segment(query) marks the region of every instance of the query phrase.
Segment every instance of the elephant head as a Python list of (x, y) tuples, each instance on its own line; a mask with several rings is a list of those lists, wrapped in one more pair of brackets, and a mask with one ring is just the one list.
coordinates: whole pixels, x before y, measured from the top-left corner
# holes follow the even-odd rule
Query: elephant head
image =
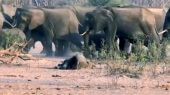
[[(163, 34), (163, 37), (166, 38), (170, 37), (170, 32), (169, 34), (170, 30), (170, 8), (169, 8), (166, 14), (163, 28), (164, 31), (160, 34)], [(166, 30), (167, 30), (167, 31), (166, 32)]]
[(24, 31), (27, 27), (28, 28), (29, 25), (31, 21), (31, 14), (28, 10), (21, 8), (17, 8), (15, 15), (14, 17), (13, 15), (13, 18), (16, 24), (16, 27)]
[(17, 8), (15, 15), (13, 18), (14, 18), (18, 29), (19, 27), (21, 30), (25, 30), (26, 28), (30, 30), (32, 30), (43, 24), (44, 22), (45, 16), (44, 18), (44, 13), (41, 9), (33, 8), (26, 9), (22, 8)]

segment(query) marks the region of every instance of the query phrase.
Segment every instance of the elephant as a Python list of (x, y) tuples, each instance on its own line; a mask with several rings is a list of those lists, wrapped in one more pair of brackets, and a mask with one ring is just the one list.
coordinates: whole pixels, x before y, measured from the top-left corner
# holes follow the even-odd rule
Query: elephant
[[(170, 29), (170, 25), (169, 27), (170, 23), (169, 24), (170, 20), (168, 17), (170, 17), (170, 12), (169, 8), (167, 12), (165, 9), (161, 8), (143, 8), (144, 10), (149, 10), (147, 11), (151, 13), (148, 15), (154, 15), (153, 19), (155, 19), (155, 21), (153, 20), (149, 21), (152, 22), (154, 24), (155, 22), (155, 27), (156, 31), (158, 34), (160, 41), (161, 42), (163, 42), (165, 38), (166, 39), (168, 36), (169, 38), (169, 32), (166, 30)], [(134, 8), (142, 8), (142, 7), (137, 6)], [(124, 41), (123, 42), (123, 44), (125, 44)], [(123, 7), (126, 8), (128, 7)], [(121, 39), (123, 40), (125, 39)]]
[[(117, 35), (120, 40), (120, 44), (125, 44), (126, 43), (121, 43), (123, 39), (124, 40), (126, 39), (131, 43), (136, 43), (138, 41), (142, 41), (144, 40), (146, 46), (151, 40), (151, 42), (154, 41), (158, 44), (160, 43), (160, 40), (158, 32), (156, 30), (156, 26), (155, 15), (148, 10), (149, 9), (143, 8), (118, 8), (106, 7), (103, 9), (106, 9), (112, 12), (116, 15), (115, 22), (116, 22), (117, 30), (116, 37)], [(93, 26), (95, 24), (94, 20), (91, 20)], [(122, 46), (124, 45), (120, 45)]]
[[(70, 6), (66, 7), (55, 7), (51, 9), (62, 8), (69, 9), (73, 11), (77, 18), (80, 24), (79, 25), (79, 29), (78, 27), (79, 31), (80, 34), (82, 33), (80, 31), (82, 31), (84, 27), (81, 25), (84, 23), (85, 19), (85, 15), (87, 12), (91, 12), (96, 8), (94, 7), (89, 7), (75, 6)], [(83, 36), (84, 39), (87, 35), (86, 34), (81, 36)], [(92, 33), (91, 37), (94, 38), (94, 36)], [(86, 43), (85, 46), (87, 46), (87, 44), (90, 44), (85, 42)], [(95, 42), (97, 41), (96, 39)], [(68, 44), (71, 45), (73, 44)], [(84, 41), (86, 41), (85, 39)], [(98, 46), (97, 44), (96, 46)], [(71, 47), (70, 45), (69, 47)]]
[[(79, 32), (82, 34), (83, 34), (87, 33), (87, 35), (91, 34), (102, 33), (104, 32), (106, 45), (108, 46), (108, 50), (112, 47), (117, 45), (114, 44), (113, 46), (113, 41), (115, 40), (117, 29), (116, 20), (115, 22), (116, 14), (115, 16), (114, 12), (112, 12), (106, 9), (102, 8), (97, 8), (91, 12), (86, 13), (85, 18), (86, 16), (85, 22), (84, 20), (83, 26), (82, 24), (84, 30)], [(89, 42), (88, 39), (89, 38), (85, 38), (85, 41), (86, 39), (88, 43)], [(90, 31), (92, 31), (95, 33), (90, 33)]]
[(36, 9), (36, 8), (30, 10), (21, 8), (18, 8), (16, 12), (15, 18), (17, 22), (17, 27), (25, 31), (26, 34), (28, 39), (32, 38), (31, 37), (31, 32), (33, 31), (29, 31), (35, 29), (40, 26), (42, 31), (38, 31), (44, 35), (44, 42), (46, 46), (48, 51), (49, 51), (47, 55), (51, 55), (52, 53), (52, 42), (54, 42), (56, 49), (55, 55), (62, 55), (67, 47), (67, 43), (70, 42), (74, 44), (80, 48), (82, 48), (83, 44), (83, 40), (81, 36), (79, 35), (78, 30), (79, 21), (78, 21), (76, 16), (75, 15), (71, 10), (67, 9), (57, 8), (59, 9), (52, 9), (40, 8)]

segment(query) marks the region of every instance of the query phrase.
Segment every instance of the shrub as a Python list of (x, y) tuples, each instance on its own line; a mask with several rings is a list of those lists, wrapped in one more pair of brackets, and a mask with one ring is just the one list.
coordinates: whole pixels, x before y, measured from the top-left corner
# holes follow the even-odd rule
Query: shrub
[(22, 31), (18, 32), (20, 31), (13, 29), (15, 30), (9, 29), (0, 33), (0, 49), (6, 49), (10, 47), (15, 43), (24, 43), (25, 36), (24, 33), (20, 32)]

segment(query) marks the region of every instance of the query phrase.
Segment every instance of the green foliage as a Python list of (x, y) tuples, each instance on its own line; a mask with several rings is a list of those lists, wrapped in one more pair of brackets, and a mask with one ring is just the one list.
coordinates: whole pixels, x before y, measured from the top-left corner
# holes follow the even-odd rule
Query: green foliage
[(98, 52), (95, 48), (95, 44), (94, 44), (90, 46), (88, 47), (90, 48), (85, 48), (84, 51), (85, 51), (84, 54), (85, 56), (92, 59), (92, 58), (95, 59), (93, 58), (102, 60), (111, 59), (120, 59), (120, 57), (119, 52), (115, 46), (116, 46), (115, 43), (116, 42), (111, 42), (113, 43), (111, 47), (110, 47), (105, 44), (104, 39), (102, 43), (102, 47)]
[(108, 46), (104, 44), (104, 43), (103, 41), (103, 46), (101, 50), (100, 51), (96, 51), (95, 46), (95, 45), (90, 46), (90, 48), (85, 50), (85, 56), (89, 58), (104, 60), (128, 60), (130, 62), (138, 62), (143, 63), (154, 62), (152, 63), (157, 62), (164, 61), (164, 60), (166, 57), (166, 50), (167, 42), (165, 42), (161, 44), (158, 45), (157, 43), (153, 42), (154, 43), (149, 43), (148, 47), (145, 47), (143, 42), (139, 41), (138, 42), (135, 46), (133, 43), (133, 53), (130, 54), (130, 55), (124, 52), (122, 52), (118, 51), (114, 45), (115, 44), (114, 41), (112, 47), (109, 48), (109, 50), (108, 50)]
[(134, 50), (132, 50), (136, 52), (132, 53), (129, 59), (131, 62), (141, 62), (145, 63), (150, 62), (154, 62), (163, 61), (166, 57), (166, 48), (167, 44), (166, 42), (162, 44), (159, 45), (154, 42), (155, 43), (149, 43), (148, 47), (144, 47), (143, 44), (143, 43), (138, 42), (138, 44), (134, 46)]
[(15, 31), (12, 31), (8, 30), (10, 31), (1, 32), (0, 35), (0, 49), (6, 49), (10, 47), (15, 43), (23, 43), (24, 42), (22, 36), (21, 38), (19, 34), (11, 33)]

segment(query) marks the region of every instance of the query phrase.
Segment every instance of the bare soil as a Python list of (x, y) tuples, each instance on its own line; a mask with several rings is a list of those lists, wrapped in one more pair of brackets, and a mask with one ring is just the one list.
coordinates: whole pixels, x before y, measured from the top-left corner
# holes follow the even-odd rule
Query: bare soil
[(31, 60), (25, 61), (20, 59), (16, 59), (13, 63), (9, 64), (0, 64), (0, 95), (170, 95), (170, 65), (166, 64), (158, 65), (149, 65), (145, 67), (141, 75), (137, 77), (115, 74), (117, 75), (110, 75), (107, 69), (107, 64), (98, 64), (93, 68), (86, 68), (78, 70), (62, 70), (54, 69), (55, 66), (65, 59), (63, 58), (50, 58), (37, 56), (38, 53), (43, 49), (39, 44), (38, 46), (36, 46), (37, 50), (31, 50), (38, 60)]

